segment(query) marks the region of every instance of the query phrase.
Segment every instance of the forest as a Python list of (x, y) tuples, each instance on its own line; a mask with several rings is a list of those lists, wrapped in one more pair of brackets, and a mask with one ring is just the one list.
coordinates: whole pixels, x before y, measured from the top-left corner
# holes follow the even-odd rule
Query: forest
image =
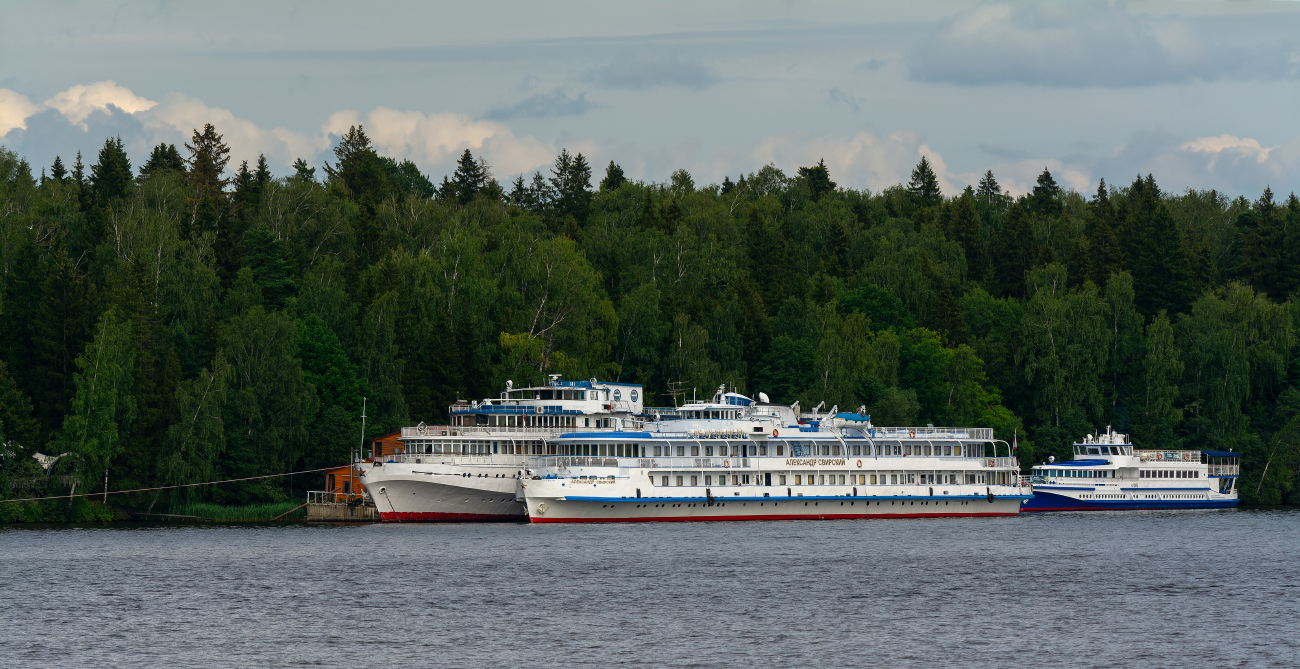
[[(1151, 174), (1099, 185), (1094, 194), (1064, 189), (1045, 168), (1030, 193), (1012, 197), (989, 170), (976, 185), (946, 197), (928, 160), (922, 157), (907, 182), (877, 192), (838, 187), (823, 161), (788, 174), (773, 165), (705, 186), (680, 169), (662, 183), (629, 180), (614, 161), (602, 168), (563, 150), (551, 168), (501, 184), (484, 161), (465, 149), (454, 172), (435, 183), (412, 163), (380, 155), (360, 127), (351, 128), (319, 171), (299, 159), (288, 177), (273, 177), (264, 158), (235, 165), (219, 131), (208, 124), (180, 147), (161, 143), (147, 156), (128, 157), (120, 138), (108, 138), (96, 156), (57, 157), (40, 169), (0, 146), (0, 498), (14, 499), (173, 485), (344, 465), (361, 446), (363, 397), (367, 438), (420, 422), (441, 423), (455, 400), (495, 397), (505, 385), (542, 382), (548, 374), (642, 383), (650, 405), (671, 406), (725, 384), (747, 394), (869, 412), (875, 424), (992, 426), (1000, 439), (1015, 440), (1023, 467), (1068, 455), (1071, 441), (1113, 425), (1141, 448), (1231, 449), (1243, 453), (1242, 500), (1250, 504), (1296, 504), (1300, 452), (1300, 199), (1270, 190), (1248, 196), (1206, 191), (1167, 192)], [(136, 508), (196, 499), (227, 504), (279, 503), (321, 486), (318, 474), (112, 497), (108, 506)], [(0, 503), (0, 520), (87, 520), (112, 514), (98, 499)]]

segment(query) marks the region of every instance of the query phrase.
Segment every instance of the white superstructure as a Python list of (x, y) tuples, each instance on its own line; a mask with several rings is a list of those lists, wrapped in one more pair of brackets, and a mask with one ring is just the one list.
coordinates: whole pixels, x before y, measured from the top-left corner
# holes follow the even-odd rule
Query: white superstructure
[(648, 410), (647, 420), (625, 422), (611, 432), (571, 431), (551, 440), (556, 453), (530, 458), (520, 486), (532, 522), (591, 522), (1016, 515), (1030, 491), (1021, 486), (1017, 463), (1006, 443), (995, 439), (988, 428), (878, 428), (859, 413), (802, 414), (794, 407), (754, 402), (746, 396), (720, 389), (711, 400), (672, 409)]
[(424, 522), (525, 520), (525, 507), (516, 497), (517, 481), (528, 458), (547, 454), (547, 439), (579, 428), (595, 432), (612, 429), (615, 423), (641, 412), (644, 400), (640, 385), (596, 381), (566, 381), (554, 375), (546, 386), (514, 388), (509, 384), (499, 397), (470, 402), (460, 402), (450, 407), (449, 425), (408, 427), (401, 430), (402, 453), (370, 459), (359, 466), (361, 480), (384, 522)]

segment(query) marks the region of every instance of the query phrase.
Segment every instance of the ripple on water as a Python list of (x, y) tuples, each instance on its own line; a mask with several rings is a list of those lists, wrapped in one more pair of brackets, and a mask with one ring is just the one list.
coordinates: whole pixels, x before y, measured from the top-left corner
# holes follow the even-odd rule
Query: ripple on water
[(1268, 511), (1050, 514), (1004, 519), (979, 519), (615, 525), (418, 525), (89, 528), (5, 528), (0, 535), (0, 654), (6, 666), (443, 665), (605, 666), (609, 665), (991, 667), (1046, 665), (1087, 667), (1296, 666), (1300, 648), (1292, 624), (1298, 611), (1300, 512)]

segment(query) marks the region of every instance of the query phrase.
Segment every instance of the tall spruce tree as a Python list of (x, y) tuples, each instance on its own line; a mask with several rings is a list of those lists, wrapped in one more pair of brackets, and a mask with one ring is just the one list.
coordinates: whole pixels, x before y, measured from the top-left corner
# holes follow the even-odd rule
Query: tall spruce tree
[(1031, 267), (1033, 235), (1027, 212), (1021, 203), (1017, 202), (1010, 207), (1004, 224), (996, 239), (995, 250), (993, 254), (994, 275), (1000, 295), (1024, 299), (1025, 295), (1025, 278)]
[(937, 177), (927, 157), (923, 156), (911, 174), (907, 189), (914, 206), (921, 207), (931, 207), (939, 205), (942, 201), (942, 196)]
[(606, 174), (600, 183), (599, 188), (600, 192), (608, 192), (616, 190), (628, 181), (624, 175), (623, 169), (611, 160), (606, 170)]
[(50, 173), (52, 179), (61, 183), (67, 178), (67, 171), (62, 162), (60, 157), (56, 154)]
[(161, 143), (155, 146), (146, 162), (138, 169), (141, 182), (151, 177), (167, 171), (181, 173), (185, 172), (185, 163), (174, 144)]
[(1002, 189), (991, 170), (987, 170), (985, 175), (981, 179), (978, 185), (977, 198), (987, 205), (994, 205), (998, 199), (1002, 194)]
[(1105, 180), (1102, 178), (1093, 200), (1089, 203), (1085, 228), (1085, 235), (1089, 243), (1090, 263), (1090, 279), (1098, 285), (1104, 285), (1111, 275), (1123, 267), (1123, 259), (1116, 230), (1115, 209), (1110, 200)]

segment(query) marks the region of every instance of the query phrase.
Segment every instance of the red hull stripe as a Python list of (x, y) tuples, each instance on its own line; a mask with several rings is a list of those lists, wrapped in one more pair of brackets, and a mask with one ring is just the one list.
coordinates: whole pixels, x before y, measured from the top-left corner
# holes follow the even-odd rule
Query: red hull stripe
[(826, 520), (871, 518), (875, 519), (896, 518), (984, 517), (994, 517), (1017, 516), (1016, 512), (1006, 513), (972, 513), (888, 514), (826, 514), (707, 516), (643, 517), (611, 518), (560, 518), (530, 517), (530, 523), (590, 523), (613, 522), (681, 522), (714, 521), (777, 520)]
[(527, 516), (522, 514), (514, 514), (508, 515), (494, 514), (453, 513), (437, 512), (381, 512), (380, 517), (385, 522), (527, 522)]

